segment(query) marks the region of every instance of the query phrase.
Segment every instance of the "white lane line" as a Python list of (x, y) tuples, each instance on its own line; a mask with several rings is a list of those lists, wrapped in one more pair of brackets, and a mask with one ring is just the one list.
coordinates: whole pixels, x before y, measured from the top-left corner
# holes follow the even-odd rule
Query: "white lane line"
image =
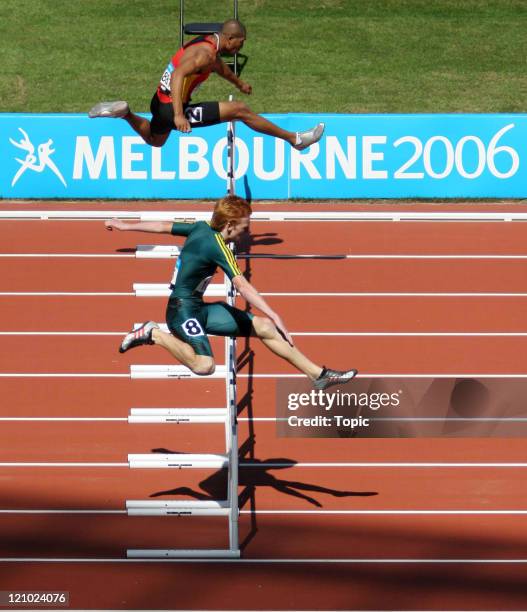
[(122, 332), (90, 332), (68, 331), (0, 331), (0, 336), (121, 336), (129, 332), (126, 331)]
[[(254, 510), (240, 510), (240, 515), (349, 515), (377, 515), (388, 516), (393, 515), (397, 516), (404, 515), (412, 516), (417, 515), (431, 516), (442, 515), (527, 515), (527, 510), (396, 510)], [(91, 515), (95, 514), (99, 515), (128, 515), (127, 510), (106, 510), (94, 509), (90, 510), (74, 509), (0, 509), (0, 514), (56, 514)]]
[[(514, 423), (523, 423), (527, 422), (527, 418), (519, 417), (477, 417), (471, 418), (449, 417), (369, 417), (369, 420), (373, 422), (381, 421), (398, 422), (439, 422), (443, 423), (460, 422), (485, 422)], [(0, 417), (0, 422), (124, 422), (129, 423), (128, 418), (96, 417)], [(272, 423), (288, 421), (288, 417), (237, 417), (238, 422), (257, 422)], [(149, 425), (152, 423), (141, 423), (144, 425)]]
[(293, 336), (338, 336), (349, 337), (518, 337), (527, 336), (527, 332), (292, 332)]
[(45, 297), (50, 296), (62, 296), (60, 297), (76, 296), (135, 296), (135, 292), (0, 292), (0, 296), (4, 297), (19, 296), (41, 296)]
[[(360, 298), (377, 297), (388, 298), (411, 297), (439, 297), (446, 298), (455, 297), (472, 298), (489, 297), (493, 298), (508, 297), (527, 297), (527, 292), (260, 292), (260, 294), (266, 297), (347, 297)], [(0, 297), (37, 296), (47, 297), (88, 296), (106, 297), (115, 296), (136, 296), (136, 292), (64, 292), (0, 292)], [(167, 297), (163, 295), (157, 296), (145, 296), (148, 297)]]
[(122, 563), (126, 564), (130, 563), (143, 564), (147, 563), (204, 564), (250, 564), (254, 565), (263, 564), (396, 564), (520, 564), (527, 565), (527, 559), (517, 558), (512, 559), (500, 558), (401, 558), (272, 558), (161, 558), (157, 559), (147, 558), (113, 558), (109, 557), (103, 558), (98, 557), (88, 558), (50, 557), (0, 557), (0, 563)]
[[(516, 332), (430, 332), (425, 332), (291, 332), (291, 336), (306, 337), (527, 337), (527, 332), (520, 331)], [(0, 336), (90, 336), (108, 336), (117, 337), (125, 335), (129, 330), (113, 332), (96, 331), (0, 331)], [(161, 325), (162, 330), (166, 331), (166, 325)]]
[[(499, 463), (481, 462), (376, 462), (263, 462), (257, 463), (240, 461), (240, 467), (261, 469), (266, 468), (288, 468), (305, 467), (330, 468), (445, 468), (527, 468), (527, 462), (503, 462)], [(51, 468), (76, 468), (129, 467), (129, 463), (119, 462), (0, 462), (0, 468), (26, 468), (30, 467)]]
[(135, 254), (130, 254), (126, 253), (120, 254), (87, 254), (73, 253), (71, 254), (63, 253), (0, 253), (0, 258), (135, 258)]
[(447, 468), (527, 468), (527, 462), (299, 462), (295, 463), (281, 462), (270, 462), (254, 463), (241, 461), (239, 465), (248, 468), (290, 468), (294, 467), (339, 468), (438, 468), (440, 469)]
[[(527, 221), (527, 213), (504, 211), (443, 211), (439, 212), (421, 211), (397, 211), (393, 210), (377, 211), (309, 211), (274, 210), (270, 211), (253, 211), (251, 220), (260, 222), (287, 221), (335, 222), (348, 221), (389, 221), (398, 222), (402, 221), (421, 222), (435, 221), (444, 222), (460, 222), (473, 221), (489, 223), (500, 222)], [(144, 221), (153, 220), (159, 221), (164, 220), (210, 220), (212, 214), (208, 211), (194, 210), (181, 211), (131, 210), (23, 210), (0, 210), (0, 219), (30, 220), (91, 221), (115, 218), (122, 219), (132, 219)], [(517, 206), (512, 203), (511, 208)]]
[(0, 378), (130, 378), (130, 373), (122, 374), (112, 374), (90, 373), (0, 373)]
[[(472, 373), (428, 373), (424, 374), (398, 373), (394, 374), (390, 373), (385, 374), (364, 372), (358, 374), (356, 378), (371, 378), (410, 379), (415, 378), (422, 379), (439, 378), (443, 379), (448, 378), (475, 378), (498, 379), (527, 379), (527, 374), (513, 374), (505, 373), (501, 374), (476, 372)], [(0, 373), (0, 378), (130, 378), (130, 373), (117, 374), (91, 373), (31, 373)], [(237, 378), (258, 379), (274, 379), (305, 378), (304, 374), (281, 374), (276, 373), (252, 374), (237, 373)], [(184, 376), (185, 380), (202, 380), (201, 378), (189, 376)], [(173, 377), (172, 380), (179, 380), (179, 377)]]
[[(463, 373), (456, 372), (448, 373), (388, 373), (376, 373), (360, 372), (356, 378), (396, 378), (409, 379), (416, 378), (420, 379), (439, 378), (486, 378), (493, 379), (497, 378), (516, 379), (522, 379), (527, 378), (527, 374), (514, 374), (504, 373), (500, 374), (490, 373), (482, 373), (478, 372), (470, 373), (465, 372)], [(292, 373), (290, 374), (250, 374), (237, 373), (237, 378), (274, 378), (278, 379), (285, 378), (305, 378), (305, 375)]]
[(53, 467), (66, 468), (98, 468), (109, 467), (113, 468), (120, 467), (129, 467), (129, 463), (117, 462), (0, 462), (0, 468), (23, 468), (34, 467), (49, 468)]
[(396, 297), (527, 297), (527, 292), (340, 292), (336, 293), (326, 292), (260, 292), (262, 296), (271, 297), (355, 297), (359, 298), (364, 297), (385, 297), (389, 298)]
[[(287, 260), (304, 259), (327, 260), (454, 260), (527, 260), (527, 255), (521, 254), (395, 254), (274, 254), (270, 253), (248, 254), (241, 253), (235, 256), (239, 259), (270, 259)], [(78, 253), (0, 253), (0, 258), (132, 258), (136, 259), (136, 252), (119, 254), (111, 253), (92, 253), (88, 254)], [(173, 254), (168, 250), (159, 253), (156, 258), (161, 259), (173, 259), (177, 256), (178, 251)]]
[(0, 422), (29, 422), (33, 421), (38, 422), (128, 422), (128, 418), (95, 417), (0, 417)]
[(20, 509), (0, 509), (0, 515), (5, 514), (63, 514), (86, 515), (128, 515), (127, 510), (101, 510), (97, 509), (89, 510), (67, 509), (34, 509), (28, 510)]

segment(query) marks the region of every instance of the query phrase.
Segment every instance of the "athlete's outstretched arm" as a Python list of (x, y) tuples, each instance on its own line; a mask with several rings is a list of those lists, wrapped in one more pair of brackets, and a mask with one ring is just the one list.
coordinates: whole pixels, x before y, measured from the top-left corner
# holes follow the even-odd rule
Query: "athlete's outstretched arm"
[(271, 308), (253, 285), (242, 275), (235, 276), (232, 282), (238, 293), (252, 305), (257, 308), (274, 322), (276, 326), (290, 345), (293, 346), (293, 341), (280, 316)]
[(145, 221), (135, 222), (137, 221), (120, 220), (115, 218), (110, 220), (105, 221), (105, 225), (106, 229), (111, 231), (114, 229), (121, 231), (137, 231), (153, 233), (164, 233), (171, 234), (173, 223), (170, 221)]

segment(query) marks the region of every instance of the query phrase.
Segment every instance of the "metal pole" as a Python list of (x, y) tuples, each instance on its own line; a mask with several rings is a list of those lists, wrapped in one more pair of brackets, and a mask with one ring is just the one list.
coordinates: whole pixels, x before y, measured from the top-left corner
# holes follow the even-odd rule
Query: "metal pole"
[[(227, 405), (229, 417), (228, 423), (229, 431), (229, 442), (228, 451), (229, 461), (228, 498), (230, 506), (229, 525), (229, 544), (230, 550), (234, 552), (239, 550), (239, 534), (238, 521), (239, 517), (238, 498), (238, 468), (239, 470), (238, 451), (237, 410), (236, 375), (236, 341), (234, 337), (226, 338), (228, 360), (226, 364)], [(228, 291), (227, 301), (230, 306), (234, 306), (235, 302), (235, 289), (231, 282)], [(234, 244), (230, 242), (229, 247), (234, 255), (235, 251)]]
[(184, 0), (180, 0), (180, 47), (184, 46), (183, 45), (184, 31)]
[[(233, 121), (228, 122), (227, 131), (228, 159), (227, 182), (227, 191), (228, 195), (235, 195), (235, 125)], [(229, 101), (233, 100), (232, 93), (229, 97)]]

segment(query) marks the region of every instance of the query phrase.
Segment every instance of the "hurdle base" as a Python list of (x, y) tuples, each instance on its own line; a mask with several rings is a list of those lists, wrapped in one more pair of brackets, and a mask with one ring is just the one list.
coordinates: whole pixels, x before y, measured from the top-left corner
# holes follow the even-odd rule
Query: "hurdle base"
[(127, 549), (127, 558), (141, 559), (184, 558), (212, 558), (216, 559), (227, 558), (240, 558), (241, 555), (240, 550), (226, 549), (228, 550), (214, 549), (169, 549), (165, 550), (159, 549)]

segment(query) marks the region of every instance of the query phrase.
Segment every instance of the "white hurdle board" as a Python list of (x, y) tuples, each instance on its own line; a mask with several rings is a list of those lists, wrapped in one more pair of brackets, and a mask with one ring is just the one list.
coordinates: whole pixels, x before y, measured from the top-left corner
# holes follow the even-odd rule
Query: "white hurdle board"
[[(132, 364), (130, 367), (130, 377), (133, 379), (159, 379), (172, 378), (176, 379), (203, 378), (203, 376), (196, 375), (190, 370), (184, 366), (180, 365), (140, 365)], [(220, 378), (224, 379), (228, 374), (226, 364), (216, 365), (215, 373), (206, 376), (209, 378)]]
[[(171, 290), (167, 284), (163, 283), (133, 283), (133, 290), (136, 296), (137, 297), (164, 297), (168, 298), (170, 296)], [(205, 295), (209, 297), (225, 297), (226, 293), (226, 288), (224, 284), (211, 284), (206, 288)]]
[(146, 408), (142, 409), (132, 408), (128, 420), (129, 423), (138, 423), (142, 424), (149, 423), (186, 424), (225, 424), (228, 418), (228, 408)]
[(186, 500), (168, 501), (128, 500), (126, 503), (127, 512), (129, 516), (176, 516), (180, 517), (191, 516), (220, 516), (224, 517), (228, 516), (230, 509), (229, 504), (227, 500)]
[(128, 461), (130, 469), (170, 469), (174, 468), (179, 469), (189, 468), (206, 469), (220, 469), (228, 466), (228, 456), (223, 454), (180, 454), (176, 453), (172, 454), (161, 454), (152, 453), (148, 454), (128, 454)]
[(180, 253), (179, 247), (174, 245), (137, 245), (135, 255), (136, 258), (147, 258), (156, 259), (177, 258)]

